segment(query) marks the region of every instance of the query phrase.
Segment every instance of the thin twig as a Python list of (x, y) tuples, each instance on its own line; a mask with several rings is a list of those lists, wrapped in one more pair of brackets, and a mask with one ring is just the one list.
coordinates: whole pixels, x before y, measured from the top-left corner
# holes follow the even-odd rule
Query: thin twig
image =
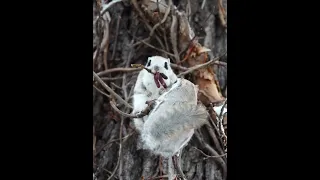
[(175, 64), (171, 63), (171, 65), (170, 63), (171, 67), (179, 70), (186, 71), (188, 70), (188, 68)]
[[(177, 19), (173, 6), (167, 8), (172, 8), (172, 23), (170, 29), (171, 42), (172, 44), (174, 55), (175, 55), (176, 63), (179, 63), (180, 61), (180, 59), (177, 47)], [(173, 0), (169, 0), (170, 2)]]
[(225, 131), (223, 125), (223, 120), (222, 116), (224, 115), (223, 110), (224, 110), (226, 105), (227, 105), (227, 99), (226, 99), (220, 111), (219, 118), (218, 116), (218, 121), (220, 129), (222, 136), (220, 137), (224, 138), (223, 145), (224, 146), (226, 146), (227, 142), (227, 137), (225, 133)]
[(128, 114), (124, 112), (123, 112), (116, 107), (115, 102), (114, 104), (111, 100), (110, 103), (110, 104), (113, 109), (121, 115), (126, 117), (133, 118), (137, 118), (137, 116), (136, 115)]
[(101, 77), (102, 80), (107, 81), (119, 80), (123, 78), (121, 77)]
[(124, 118), (122, 116), (121, 118), (120, 126), (119, 137), (120, 141), (119, 144), (118, 159), (116, 166), (113, 171), (112, 173), (107, 180), (109, 180), (113, 177), (116, 172), (120, 162), (122, 151), (122, 131)]
[(110, 100), (110, 104), (113, 109), (121, 115), (126, 117), (133, 118), (141, 118), (145, 116), (151, 111), (152, 105), (147, 106), (147, 108), (143, 111), (140, 113), (136, 115), (134, 115), (123, 112), (116, 107), (115, 102), (111, 101)]
[(221, 154), (223, 155), (214, 156), (210, 156), (206, 154), (201, 150), (196, 147), (193, 146), (192, 148), (198, 151), (206, 157), (205, 159), (204, 157), (204, 160), (210, 158), (215, 158), (225, 156), (227, 155), (227, 153)]
[(98, 49), (100, 48), (97, 47), (93, 54), (93, 67), (94, 69), (95, 62), (97, 58), (98, 53)]
[[(127, 75), (125, 74), (123, 74), (122, 88), (123, 90), (125, 100), (128, 101), (128, 97), (127, 88), (128, 85), (127, 80)], [(127, 61), (125, 67), (128, 68), (131, 61), (133, 49), (132, 47), (131, 50), (129, 52)], [(132, 45), (134, 41), (132, 38), (131, 42), (131, 46)]]
[(119, 86), (112, 82), (111, 81), (111, 85), (118, 89), (122, 90), (123, 89)]
[(101, 47), (99, 48), (104, 48), (104, 52), (103, 61), (105, 68), (106, 69), (108, 69), (107, 60), (108, 53), (108, 49), (109, 43), (108, 44), (109, 36), (109, 23), (107, 19), (105, 21), (105, 29), (103, 41), (102, 40)]
[(108, 8), (109, 8), (115, 4), (119, 2), (122, 2), (122, 0), (114, 0), (112, 1), (107, 4), (103, 5), (102, 12), (101, 10), (100, 16), (102, 16), (107, 12)]
[(178, 171), (178, 172), (182, 178), (183, 180), (187, 180), (186, 179), (185, 173), (184, 175), (182, 168), (181, 167), (181, 161), (182, 149), (180, 149), (180, 155), (178, 156), (175, 155), (177, 163), (176, 164), (177, 167), (176, 167)]
[(186, 10), (187, 14), (187, 18), (188, 22), (190, 22), (190, 18), (192, 10), (191, 12), (191, 4), (190, 0), (186, 0), (188, 1), (187, 4)]
[(107, 94), (102, 91), (97, 87), (94, 85), (92, 86), (99, 92), (109, 98), (110, 98), (110, 95)]
[(138, 42), (141, 42), (146, 45), (152, 48), (164, 53), (169, 55), (173, 57), (175, 57), (175, 55), (164, 50), (157, 48), (154, 46), (148, 43), (143, 40), (142, 40)]
[[(214, 132), (210, 126), (206, 125), (205, 126), (212, 140), (215, 145), (216, 148), (218, 152), (222, 154), (224, 152), (223, 148), (223, 144), (220, 138), (220, 136), (216, 136)], [(217, 133), (219, 134), (218, 131)]]
[[(166, 29), (164, 29), (163, 32), (163, 36), (165, 44), (166, 50), (167, 51), (169, 51), (169, 48), (166, 34)], [(167, 58), (166, 56), (165, 58)]]
[(122, 174), (121, 176), (122, 172), (123, 163), (122, 148), (122, 135), (123, 127), (124, 117), (121, 117), (120, 129), (119, 134), (119, 159), (118, 158), (119, 164), (119, 173), (118, 171), (119, 180), (122, 180)]
[(96, 74), (99, 76), (103, 76), (109, 73), (116, 72), (130, 72), (139, 71), (142, 69), (140, 68), (115, 68), (111, 69), (108, 69), (104, 71), (102, 71)]
[[(184, 53), (184, 52), (188, 50), (191, 45), (194, 41), (195, 40), (197, 39), (195, 38), (199, 38), (195, 35), (189, 42), (188, 46), (185, 46), (187, 47), (178, 54), (180, 55)], [(206, 22), (213, 13), (215, 11), (212, 11), (203, 22), (203, 24)], [(202, 30), (204, 25), (202, 27), (201, 25), (200, 32)]]
[(93, 57), (93, 68), (95, 64), (95, 63), (97, 60), (100, 54), (102, 41), (103, 41), (101, 35), (102, 37), (102, 33), (100, 33), (99, 28), (100, 30), (99, 26), (100, 22), (101, 22), (102, 18), (98, 18), (95, 23), (96, 36), (98, 37), (98, 44), (96, 46), (96, 50)]
[(137, 0), (133, 0), (131, 1), (133, 5), (138, 12), (139, 15), (142, 19), (148, 28), (151, 30), (152, 28), (147, 22), (147, 20), (140, 8), (137, 2)]
[(225, 52), (222, 56), (215, 58), (203, 64), (198, 65), (190, 68), (186, 71), (179, 74), (178, 77), (180, 77), (184, 75), (188, 74), (196, 70), (207, 66), (213, 63), (218, 60), (225, 54), (227, 53)]
[(132, 95), (134, 91), (134, 86), (131, 86), (130, 93), (129, 91), (128, 99), (125, 100), (128, 101), (131, 97), (132, 99)]
[(225, 20), (225, 12), (222, 2), (222, 0), (218, 0), (218, 6), (219, 12), (219, 16), (221, 23), (221, 24), (225, 29), (227, 26), (227, 24)]
[(106, 84), (101, 79), (93, 70), (93, 75), (100, 84), (112, 95), (116, 98), (123, 104), (128, 107), (132, 109), (133, 107), (124, 100), (117, 94)]
[(214, 156), (218, 156), (220, 157), (216, 157), (216, 159), (220, 164), (222, 168), (222, 176), (224, 180), (226, 179), (227, 168), (226, 170), (226, 164), (222, 157), (209, 145), (205, 142), (201, 138), (198, 132), (199, 131), (195, 131), (195, 134), (194, 134), (198, 141), (202, 144), (203, 144), (204, 148), (208, 151)]
[(154, 180), (164, 178), (168, 178), (168, 175), (161, 175), (163, 176), (158, 176), (151, 179)]
[[(104, 28), (103, 26), (104, 30), (104, 37), (102, 41), (101, 40), (100, 48), (102, 49), (106, 47), (109, 37), (109, 21), (107, 17), (104, 22)], [(103, 18), (102, 18), (100, 19), (105, 19)]]
[(97, 140), (95, 133), (96, 135), (95, 126), (94, 124), (93, 126), (93, 164), (95, 161), (96, 147), (96, 138)]
[[(97, 152), (96, 150), (95, 156), (96, 156), (106, 147), (113, 142), (119, 141), (121, 139), (115, 139), (108, 142), (109, 143), (104, 144), (102, 148), (100, 148)], [(137, 133), (135, 131), (131, 133), (122, 138), (123, 142), (125, 142), (125, 140), (135, 133)]]
[(116, 30), (115, 38), (114, 42), (114, 46), (111, 58), (111, 60), (114, 60), (115, 50), (116, 52), (117, 44), (118, 36), (120, 23), (121, 19), (121, 15), (120, 14), (117, 21)]
[(217, 61), (215, 62), (214, 63), (214, 64), (222, 66), (227, 66), (227, 63), (222, 61)]
[(211, 116), (211, 115), (215, 115), (213, 116), (217, 117), (215, 114), (215, 110), (214, 112), (213, 107), (212, 105), (212, 110), (209, 111), (213, 112), (208, 116), (212, 123), (212, 125), (218, 134), (219, 138), (221, 136), (220, 132), (213, 119)]
[[(108, 170), (103, 167), (100, 166), (99, 168), (100, 168), (106, 172), (111, 175), (112, 173), (112, 172)], [(95, 166), (99, 166), (98, 165), (94, 163), (93, 165)], [(117, 177), (114, 178), (119, 179)]]
[(206, 0), (203, 0), (201, 7), (201, 9), (203, 9), (206, 3)]
[[(170, 64), (172, 68), (184, 71), (187, 71), (189, 69), (186, 67), (182, 66), (172, 63)], [(212, 63), (216, 65), (227, 66), (227, 63), (219, 61), (214, 61), (216, 62)]]
[[(139, 16), (140, 16), (147, 27), (150, 31), (152, 31), (152, 27), (147, 23), (148, 21), (144, 15), (144, 14), (141, 10), (137, 2), (137, 0), (133, 0), (131, 1), (133, 5), (136, 10), (137, 11), (138, 11)], [(158, 42), (163, 49), (164, 47), (163, 43), (162, 43), (160, 38), (157, 36), (155, 36)], [(148, 40), (150, 40), (149, 36), (147, 39)], [(136, 44), (138, 43), (134, 44), (134, 46), (138, 45)]]
[(178, 54), (180, 55), (187, 51), (194, 41), (195, 39), (196, 41), (197, 36), (194, 36), (190, 41), (188, 44), (188, 46), (185, 46), (187, 47)]
[(227, 99), (226, 99), (221, 109), (221, 111), (219, 115), (219, 120), (221, 120), (223, 113), (223, 111), (225, 107), (227, 104)]
[(159, 0), (157, 0), (156, 4), (157, 2), (157, 9), (158, 13), (160, 13), (159, 2)]
[[(153, 36), (152, 35), (154, 34), (154, 32), (156, 29), (158, 27), (165, 22), (169, 14), (170, 10), (170, 8), (167, 8), (167, 9), (164, 16), (162, 20), (156, 24), (155, 24), (151, 30), (150, 35), (149, 33), (149, 38)], [(168, 7), (170, 7), (172, 3), (172, 0), (169, 0), (169, 4)], [(157, 0), (157, 5), (159, 9), (159, 5)], [(160, 11), (158, 11), (159, 13), (160, 15)]]

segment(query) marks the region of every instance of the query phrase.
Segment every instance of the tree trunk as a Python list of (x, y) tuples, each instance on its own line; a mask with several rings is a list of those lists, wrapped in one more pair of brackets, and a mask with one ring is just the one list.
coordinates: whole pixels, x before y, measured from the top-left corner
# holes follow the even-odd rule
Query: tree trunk
[[(93, 69), (109, 87), (128, 103), (132, 103), (133, 88), (139, 71), (129, 69), (131, 64), (145, 64), (148, 57), (156, 55), (167, 56), (167, 54), (140, 42), (149, 37), (150, 31), (131, 1), (124, 1), (113, 4), (100, 19), (97, 18), (104, 3), (93, 1), (93, 50), (94, 54)], [(122, 112), (131, 113), (131, 109), (112, 96), (102, 85), (94, 81), (93, 96), (93, 142), (93, 167), (94, 177), (98, 180), (117, 179), (124, 180), (159, 179), (159, 170), (163, 170), (163, 175), (167, 175), (167, 159), (162, 159), (160, 164), (160, 157), (140, 148), (139, 135), (132, 127), (130, 118), (122, 116), (110, 106), (110, 102), (113, 98), (118, 102), (117, 106)], [(211, 116), (210, 124), (198, 129), (189, 143), (183, 150), (181, 156), (181, 167), (183, 172), (188, 180), (217, 180), (226, 179), (226, 165), (227, 159), (223, 142), (216, 118), (208, 105)], [(210, 50), (208, 59), (212, 59), (223, 55), (227, 50), (227, 34), (225, 20), (221, 11), (227, 10), (226, 0), (222, 0), (223, 8), (219, 7), (219, 0), (203, 0), (199, 1), (183, 0), (176, 0), (172, 2), (178, 10), (185, 13), (199, 43)], [(166, 24), (171, 20), (168, 15), (168, 20), (158, 27), (148, 43), (157, 48), (175, 55), (169, 34), (166, 30)], [(222, 95), (226, 98), (227, 76), (227, 66), (211, 65), (219, 82)], [(148, 17), (140, 1), (136, 1), (147, 19)], [(105, 70), (114, 68), (123, 68), (110, 73)], [(183, 52), (178, 58), (182, 60), (187, 55)], [(226, 63), (227, 59), (224, 55), (219, 61)], [(155, 37), (160, 37), (163, 47)], [(189, 68), (190, 63), (180, 65)], [(159, 13), (159, 22), (164, 17)], [(177, 58), (170, 57), (177, 64)], [(151, 27), (156, 24), (149, 20)], [(183, 71), (177, 69), (177, 74)], [(184, 49), (178, 48), (179, 53)], [(110, 21), (106, 20), (110, 15)], [(184, 78), (191, 78), (191, 75)], [(109, 96), (105, 96), (101, 91)], [(211, 156), (222, 155), (217, 157)]]

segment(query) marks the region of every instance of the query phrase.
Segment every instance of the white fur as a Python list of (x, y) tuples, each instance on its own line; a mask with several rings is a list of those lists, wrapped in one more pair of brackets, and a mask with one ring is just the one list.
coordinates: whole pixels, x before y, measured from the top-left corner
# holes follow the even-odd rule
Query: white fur
[[(167, 91), (163, 86), (157, 87), (155, 82), (154, 79), (154, 75), (148, 72), (148, 71), (144, 69), (142, 70), (141, 70), (139, 74), (134, 88), (133, 103), (133, 110), (132, 114), (136, 114), (144, 110), (147, 106), (146, 101), (148, 101), (156, 99), (162, 94)], [(147, 62), (144, 66), (149, 69), (154, 73), (156, 72), (155, 69), (157, 65), (159, 68), (158, 72), (165, 74), (168, 78), (169, 79), (164, 79), (165, 82), (168, 88), (177, 80), (177, 77), (172, 70), (170, 64), (170, 60), (160, 56), (151, 56), (153, 57), (149, 57)], [(133, 119), (133, 121), (135, 128), (140, 132), (142, 128), (145, 120), (146, 120), (148, 116), (146, 116), (142, 118), (137, 118)], [(168, 69), (165, 69), (164, 65), (166, 61)], [(149, 67), (148, 65), (149, 61), (151, 61)]]

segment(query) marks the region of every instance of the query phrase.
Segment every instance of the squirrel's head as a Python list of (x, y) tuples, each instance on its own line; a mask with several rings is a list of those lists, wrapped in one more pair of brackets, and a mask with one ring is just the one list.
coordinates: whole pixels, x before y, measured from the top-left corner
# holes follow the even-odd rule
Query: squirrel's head
[[(168, 86), (176, 81), (177, 78), (172, 69), (170, 65), (170, 59), (159, 56), (152, 56), (150, 57), (149, 57), (145, 66), (148, 69), (154, 74), (158, 72), (163, 74), (168, 78), (164, 80), (167, 85)], [(151, 72), (150, 75), (152, 75)]]

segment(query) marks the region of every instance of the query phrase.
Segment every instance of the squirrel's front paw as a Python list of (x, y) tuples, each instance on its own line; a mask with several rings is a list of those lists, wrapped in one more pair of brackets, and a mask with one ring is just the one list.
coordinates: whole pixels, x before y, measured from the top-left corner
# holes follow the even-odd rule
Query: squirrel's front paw
[(153, 106), (156, 100), (157, 99), (153, 99), (153, 100), (146, 101), (145, 103), (149, 106)]

